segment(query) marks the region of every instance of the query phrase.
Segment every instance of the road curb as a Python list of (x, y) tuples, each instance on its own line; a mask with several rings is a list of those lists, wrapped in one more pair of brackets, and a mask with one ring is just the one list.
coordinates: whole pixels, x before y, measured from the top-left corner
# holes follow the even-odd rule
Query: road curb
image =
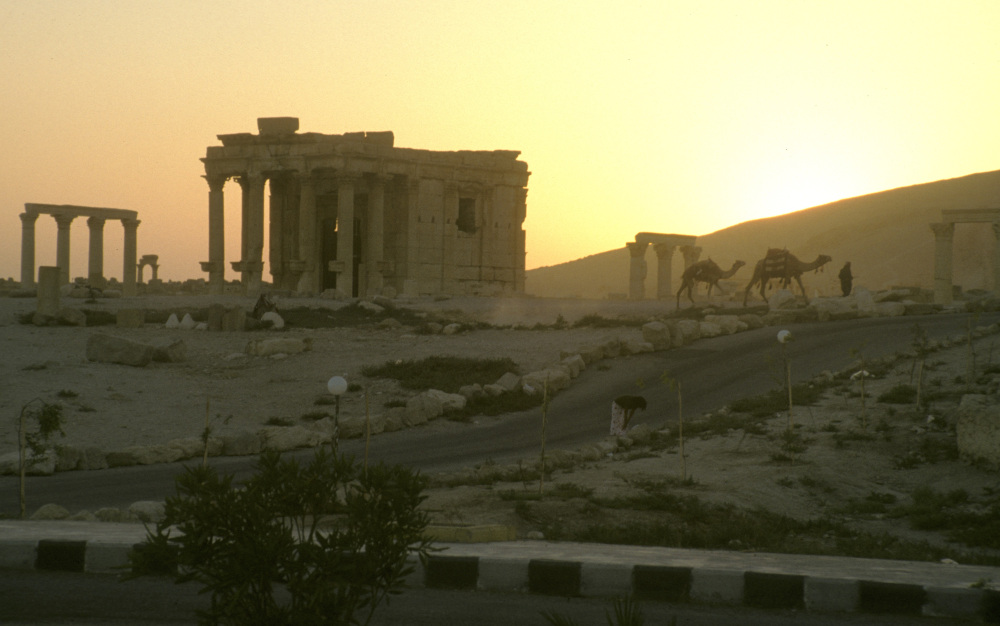
[[(435, 549), (424, 562), (411, 556), (412, 572), (405, 581), (412, 587), (540, 594), (561, 597), (622, 597), (630, 595), (641, 601), (718, 604), (768, 609), (798, 609), (816, 612), (916, 615), (978, 620), (984, 623), (1000, 623), (1000, 590), (968, 582), (971, 575), (1000, 573), (1000, 568), (977, 568), (943, 570), (964, 574), (930, 583), (905, 582), (890, 566), (896, 562), (874, 560), (868, 576), (837, 575), (836, 560), (831, 560), (827, 574), (803, 574), (793, 555), (726, 555), (732, 564), (719, 566), (717, 552), (649, 549), (650, 556), (631, 558), (630, 554), (642, 554), (636, 547), (599, 546), (584, 559), (540, 558), (547, 548), (553, 555), (578, 548), (559, 544), (532, 545), (510, 550), (510, 542), (477, 544), (435, 544)], [(0, 538), (0, 568), (93, 573), (121, 573), (128, 566), (128, 555), (138, 542), (109, 539), (88, 540), (76, 537), (59, 539)], [(618, 548), (622, 558), (601, 558), (600, 553)], [(911, 567), (938, 565), (900, 562), (895, 570)], [(760, 567), (745, 567), (754, 557), (763, 559)], [(789, 565), (786, 571), (775, 571), (784, 557)], [(699, 559), (705, 560), (705, 565), (684, 565)], [(652, 557), (662, 562), (656, 566), (648, 563)]]

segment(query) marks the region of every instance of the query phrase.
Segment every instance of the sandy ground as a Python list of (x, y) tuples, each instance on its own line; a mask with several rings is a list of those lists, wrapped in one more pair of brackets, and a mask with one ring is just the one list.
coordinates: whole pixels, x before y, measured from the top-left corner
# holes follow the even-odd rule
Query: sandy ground
[[(230, 427), (255, 429), (274, 417), (294, 421), (316, 409), (315, 400), (326, 393), (326, 380), (336, 374), (360, 382), (362, 366), (435, 355), (510, 357), (526, 372), (557, 362), (561, 352), (612, 337), (640, 339), (639, 328), (530, 330), (535, 323), (551, 324), (560, 316), (571, 322), (584, 315), (651, 317), (662, 311), (660, 302), (644, 302), (458, 298), (401, 302), (402, 306), (433, 311), (455, 321), (477, 320), (522, 328), (490, 329), (452, 335), (420, 335), (411, 328), (346, 328), (286, 331), (285, 336), (309, 336), (313, 350), (283, 358), (246, 357), (246, 343), (269, 332), (223, 333), (170, 329), (151, 323), (140, 329), (52, 327), (41, 328), (17, 323), (18, 316), (35, 309), (33, 299), (0, 298), (0, 415), (0, 455), (16, 449), (15, 420), (22, 406), (34, 398), (62, 402), (66, 408), (65, 443), (111, 450), (197, 436), (205, 424), (206, 402), (212, 415), (231, 416)], [(677, 492), (748, 508), (763, 508), (801, 519), (823, 516), (847, 516), (845, 507), (876, 494), (905, 502), (919, 485), (945, 492), (964, 488), (975, 500), (997, 486), (997, 472), (956, 460), (928, 459), (926, 451), (954, 439), (953, 428), (957, 400), (936, 402), (930, 412), (874, 402), (881, 392), (911, 380), (912, 359), (900, 359), (887, 375), (868, 381), (864, 430), (858, 386), (849, 385), (830, 392), (818, 406), (796, 408), (794, 418), (806, 446), (789, 460), (777, 461), (788, 415), (775, 415), (762, 431), (748, 436), (739, 430), (708, 438), (689, 438), (685, 444), (685, 470), (694, 483), (680, 485), (681, 460), (676, 446), (652, 451), (642, 446), (623, 447), (599, 457), (583, 457), (550, 477), (547, 489), (570, 486), (609, 496), (627, 494), (641, 484), (670, 483)], [(536, 529), (516, 512), (517, 503), (499, 495), (539, 489), (536, 481), (512, 481), (489, 485), (431, 489), (426, 506), (435, 522), (463, 525), (505, 524), (524, 537)], [(187, 360), (181, 363), (154, 363), (142, 368), (88, 362), (84, 357), (87, 338), (94, 332), (106, 332), (149, 343), (181, 338), (187, 346)], [(103, 300), (95, 304), (64, 300), (64, 305), (109, 310), (125, 307), (180, 311), (207, 306), (206, 298), (146, 297), (129, 300)], [(935, 352), (928, 362), (926, 384), (946, 389), (966, 369), (966, 347), (957, 346)], [(876, 515), (854, 518), (856, 527), (943, 543), (942, 537), (911, 530), (904, 522)], [(408, 395), (389, 381), (368, 381), (373, 407)], [(363, 395), (349, 393), (341, 404), (341, 416), (364, 415)], [(975, 343), (980, 365), (992, 359), (997, 335), (989, 335)], [(342, 303), (284, 301), (281, 306), (338, 306)], [(220, 299), (229, 306), (252, 306), (248, 299), (229, 297)], [(981, 391), (996, 393), (999, 379), (995, 374)], [(565, 515), (578, 515), (580, 503), (565, 502)]]

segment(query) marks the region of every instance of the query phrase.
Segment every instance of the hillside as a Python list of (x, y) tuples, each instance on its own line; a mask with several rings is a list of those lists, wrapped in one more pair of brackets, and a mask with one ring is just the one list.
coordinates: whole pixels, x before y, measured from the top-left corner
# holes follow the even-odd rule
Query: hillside
[[(785, 247), (806, 262), (824, 253), (834, 259), (822, 272), (802, 277), (810, 294), (839, 295), (837, 272), (845, 261), (851, 261), (856, 285), (874, 290), (897, 286), (932, 287), (934, 239), (928, 224), (939, 221), (941, 209), (986, 208), (1000, 207), (1000, 170), (858, 196), (779, 216), (745, 222), (699, 237), (696, 244), (703, 248), (701, 259), (710, 257), (726, 269), (738, 258), (748, 264), (736, 274), (731, 284), (742, 293), (754, 265), (768, 247)], [(526, 293), (537, 296), (599, 298), (628, 293), (629, 254), (624, 247), (561, 264), (529, 270), (526, 274)], [(990, 289), (993, 281), (992, 257), (997, 238), (987, 225), (956, 225), (954, 248), (954, 281), (964, 289)], [(655, 297), (656, 265), (655, 251), (647, 250), (646, 297)], [(676, 290), (683, 267), (682, 256), (675, 252), (673, 285)], [(635, 233), (627, 233), (622, 238), (631, 239)], [(661, 232), (672, 232), (666, 224)]]

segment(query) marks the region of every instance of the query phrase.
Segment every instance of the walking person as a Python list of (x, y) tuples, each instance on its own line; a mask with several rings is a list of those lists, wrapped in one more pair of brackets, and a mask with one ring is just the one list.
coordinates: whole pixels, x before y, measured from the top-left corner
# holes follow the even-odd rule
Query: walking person
[(851, 294), (853, 277), (851, 270), (851, 263), (847, 261), (840, 271), (838, 275), (841, 285), (843, 296), (846, 297)]
[(616, 436), (624, 434), (627, 429), (631, 419), (637, 410), (645, 410), (647, 407), (646, 399), (641, 396), (622, 395), (615, 399), (612, 403), (612, 408), (610, 430), (611, 436)]

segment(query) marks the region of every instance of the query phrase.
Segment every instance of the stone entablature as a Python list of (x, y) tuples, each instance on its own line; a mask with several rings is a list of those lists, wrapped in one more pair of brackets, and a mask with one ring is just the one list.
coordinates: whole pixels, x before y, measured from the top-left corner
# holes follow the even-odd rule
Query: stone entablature
[(929, 224), (935, 237), (934, 288), (934, 302), (941, 304), (951, 304), (953, 300), (953, 247), (954, 227), (956, 223), (990, 223), (996, 240), (993, 252), (993, 264), (994, 294), (1000, 294), (1000, 208), (982, 208), (980, 209), (948, 209), (942, 210), (941, 222)]
[(59, 284), (67, 284), (70, 279), (70, 225), (76, 217), (86, 217), (89, 230), (89, 251), (88, 282), (95, 287), (103, 287), (105, 283), (103, 272), (103, 231), (106, 220), (121, 220), (124, 230), (122, 295), (135, 296), (136, 285), (137, 228), (140, 223), (136, 211), (120, 209), (65, 205), (26, 203), (24, 213), (20, 214), (22, 225), (21, 287), (28, 288), (35, 285), (35, 224), (39, 215), (49, 214), (57, 221), (57, 266), (59, 270)]
[[(263, 248), (265, 235), (271, 249), (267, 263), (275, 288), (315, 294), (334, 287), (349, 297), (379, 294), (386, 288), (413, 295), (524, 292), (526, 188), (530, 173), (516, 150), (436, 152), (395, 147), (393, 132), (362, 132), (337, 135), (298, 132), (297, 118), (262, 118), (258, 120), (259, 133), (218, 135), (223, 145), (209, 147), (203, 161), (209, 188), (209, 261), (201, 263), (214, 293), (222, 290), (224, 271), (224, 243), (223, 188), (228, 179), (238, 182), (242, 195), (241, 258), (233, 263), (249, 293), (260, 291), (264, 267)], [(269, 220), (264, 224), (264, 183), (269, 184)], [(340, 229), (340, 222), (351, 220), (353, 229)]]
[(645, 298), (645, 282), (647, 267), (645, 259), (646, 249), (652, 244), (657, 256), (657, 299), (667, 299), (672, 297), (672, 259), (674, 251), (679, 247), (683, 255), (685, 268), (697, 261), (702, 249), (695, 245), (696, 236), (641, 232), (636, 234), (635, 241), (626, 243), (630, 256), (629, 299), (640, 300)]

